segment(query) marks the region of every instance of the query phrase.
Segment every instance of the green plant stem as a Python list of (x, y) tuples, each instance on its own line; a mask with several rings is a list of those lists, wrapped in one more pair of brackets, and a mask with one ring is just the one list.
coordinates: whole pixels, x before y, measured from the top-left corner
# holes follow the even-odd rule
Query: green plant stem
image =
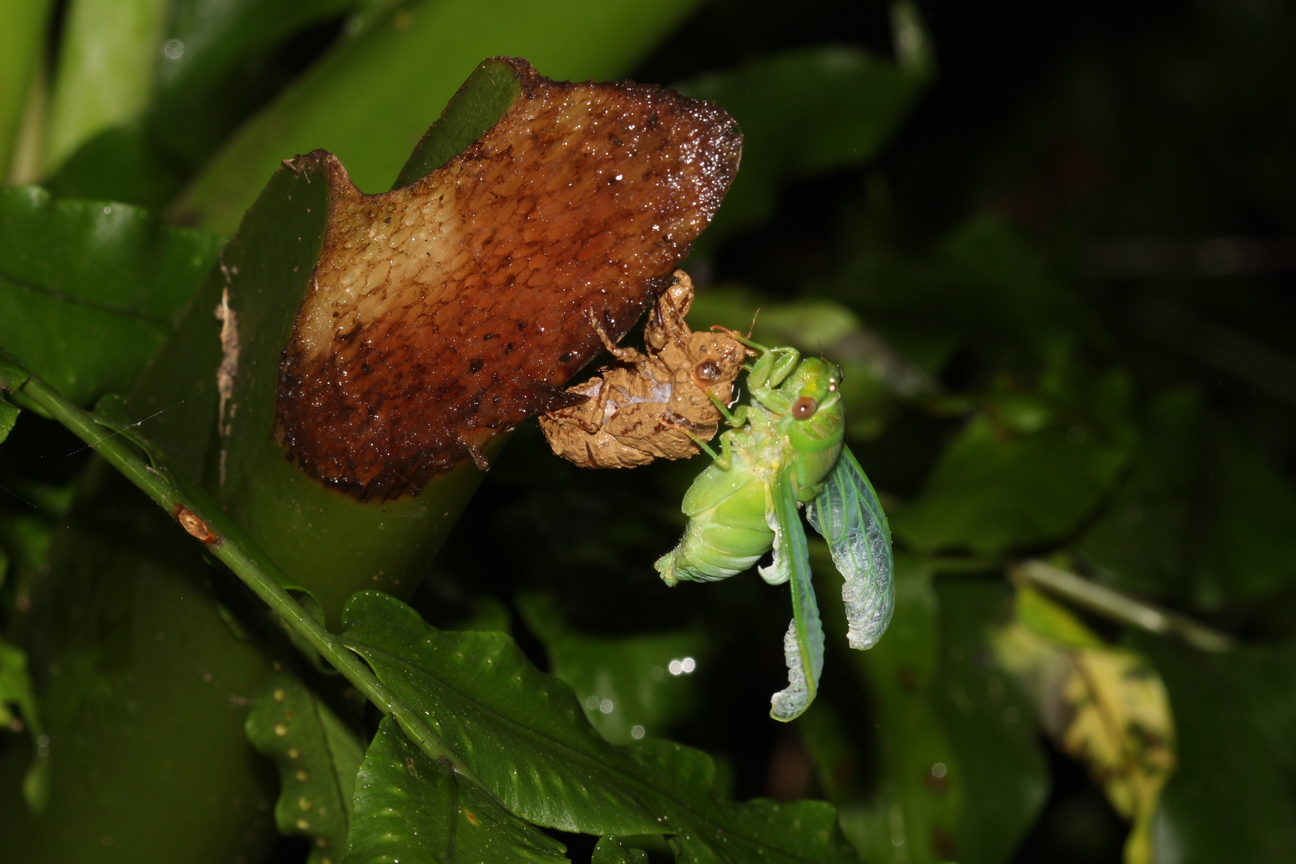
[(320, 624), (289, 594), (283, 574), (214, 506), (195, 488), (152, 466), (137, 454), (121, 432), (106, 430), (94, 415), (69, 402), (34, 374), (21, 383), (0, 377), (0, 386), (13, 387), (13, 402), (21, 408), (34, 408), (65, 426), (171, 515), (195, 525), (191, 517), (198, 519), (211, 535), (204, 542), (210, 553), (222, 562), (355, 687), (386, 714), (390, 714), (424, 753), (434, 760), (448, 760), (456, 772), (481, 785), (474, 775), (416, 713), (394, 696), (343, 639)]
[(1232, 647), (1232, 641), (1228, 636), (1175, 613), (1162, 610), (1086, 579), (1078, 575), (1038, 560), (1027, 560), (1011, 570), (1013, 576), (1033, 583), (1060, 597), (1105, 617), (1160, 635), (1176, 635), (1197, 649), (1213, 652), (1225, 651)]

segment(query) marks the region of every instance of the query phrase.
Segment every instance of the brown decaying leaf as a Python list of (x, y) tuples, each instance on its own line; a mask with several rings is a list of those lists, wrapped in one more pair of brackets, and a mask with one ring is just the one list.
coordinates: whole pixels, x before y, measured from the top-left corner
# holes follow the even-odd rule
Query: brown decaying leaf
[[(690, 457), (700, 452), (689, 433), (707, 441), (715, 436), (722, 417), (711, 396), (727, 404), (732, 398), (733, 384), (749, 351), (727, 331), (692, 332), (684, 320), (695, 294), (690, 278), (682, 271), (675, 271), (675, 282), (655, 303), (644, 331), (645, 352), (619, 347), (606, 339), (606, 346), (619, 363), (601, 370), (599, 375), (569, 389), (568, 393), (585, 398), (580, 404), (544, 413), (538, 421), (554, 453), (580, 466), (590, 468), (628, 468), (647, 464), (657, 458), (677, 459)], [(602, 335), (602, 327), (594, 321), (593, 328)]]
[(653, 86), (555, 82), (541, 76), (523, 60), (509, 60), (521, 82), (521, 96), (493, 128), (450, 162), (410, 186), (374, 196), (359, 192), (334, 156), (322, 150), (292, 160), (297, 171), (316, 164), (330, 177), (330, 211), (323, 251), (281, 362), (278, 401), (279, 432), (292, 457), (309, 473), (364, 500), (418, 492), (428, 479), (471, 457), (483, 468), (482, 450), (491, 438), (524, 419), (571, 402), (559, 388), (603, 347), (590, 323), (592, 314), (612, 339), (620, 339), (650, 301), (671, 285), (671, 271), (712, 217), (737, 168), (742, 141), (733, 119), (714, 105)]
[[(1044, 730), (1071, 756), (1085, 763), (1117, 812), (1134, 823), (1125, 850), (1125, 864), (1147, 864), (1154, 859), (1152, 823), (1161, 792), (1176, 764), (1174, 722), (1168, 694), (1156, 670), (1144, 656), (1104, 645), (1064, 608), (1032, 591), (1033, 608), (1046, 611), (1057, 632), (1043, 633), (1018, 621), (998, 630), (994, 638), (995, 652), (1002, 666), (1015, 676), (1035, 698)], [(1073, 641), (1076, 634), (1082, 634), (1083, 644)], [(1019, 588), (1019, 607), (1025, 590)]]

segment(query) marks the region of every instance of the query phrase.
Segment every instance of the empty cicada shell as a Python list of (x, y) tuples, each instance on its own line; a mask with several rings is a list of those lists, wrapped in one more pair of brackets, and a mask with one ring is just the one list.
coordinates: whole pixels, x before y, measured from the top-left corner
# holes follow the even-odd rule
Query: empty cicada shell
[(647, 464), (658, 458), (679, 459), (696, 455), (700, 450), (691, 436), (707, 441), (715, 436), (722, 417), (712, 397), (727, 405), (733, 398), (733, 384), (750, 352), (726, 329), (692, 333), (684, 319), (694, 298), (694, 288), (686, 272), (675, 271), (675, 282), (655, 302), (644, 330), (645, 351), (613, 345), (596, 321), (594, 327), (617, 362), (601, 369), (597, 376), (568, 389), (568, 393), (587, 397), (582, 403), (540, 415), (540, 425), (554, 453), (584, 468), (627, 468)]

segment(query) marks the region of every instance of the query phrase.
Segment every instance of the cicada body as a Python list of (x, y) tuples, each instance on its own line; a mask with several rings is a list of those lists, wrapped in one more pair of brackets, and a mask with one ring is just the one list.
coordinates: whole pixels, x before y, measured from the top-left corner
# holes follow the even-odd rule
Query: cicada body
[(893, 604), (889, 531), (875, 492), (842, 442), (845, 422), (840, 390), (841, 372), (834, 364), (819, 358), (801, 358), (794, 348), (763, 349), (748, 378), (752, 402), (725, 414), (733, 428), (721, 434), (721, 451), (687, 491), (681, 508), (690, 519), (681, 542), (654, 565), (669, 586), (681, 581), (715, 581), (745, 571), (772, 549), (773, 563), (758, 570), (769, 584), (792, 583), (794, 618), (784, 639), (790, 686), (773, 697), (772, 717), (786, 721), (800, 715), (813, 700), (822, 666), (823, 636), (810, 576), (806, 536), (800, 520), (799, 506), (806, 505), (812, 525), (827, 538), (835, 563), (846, 581), (843, 591), (853, 648), (870, 648), (888, 625)]
[[(754, 405), (740, 407), (732, 416), (737, 426), (721, 435), (721, 454), (694, 480), (680, 508), (690, 520), (680, 545), (656, 564), (668, 585), (680, 580), (709, 581), (726, 578), (747, 569), (772, 548), (777, 538), (777, 525), (769, 519), (774, 488), (785, 482), (779, 477), (786, 472), (788, 489), (796, 501), (807, 502), (817, 495), (822, 481), (838, 459), (844, 425), (839, 391), (840, 371), (831, 363), (815, 358), (799, 361), (793, 349), (775, 349), (764, 354), (749, 379)], [(777, 389), (766, 382), (781, 375)], [(796, 364), (790, 375), (785, 369)]]

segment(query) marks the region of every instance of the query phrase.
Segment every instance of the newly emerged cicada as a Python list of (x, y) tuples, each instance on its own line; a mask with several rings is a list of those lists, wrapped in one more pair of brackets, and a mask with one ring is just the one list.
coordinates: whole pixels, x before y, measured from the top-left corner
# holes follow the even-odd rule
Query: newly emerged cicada
[(722, 328), (708, 332), (692, 332), (684, 319), (694, 299), (694, 287), (686, 272), (676, 270), (673, 283), (655, 302), (644, 330), (644, 352), (614, 344), (595, 321), (593, 327), (617, 362), (566, 392), (585, 398), (576, 404), (540, 415), (539, 424), (554, 453), (585, 468), (627, 468), (645, 465), (657, 459), (686, 459), (701, 452), (694, 440), (711, 440), (718, 430), (722, 415), (717, 406), (730, 402), (733, 385), (749, 352), (729, 331)]
[(681, 508), (690, 520), (679, 544), (654, 564), (665, 582), (721, 580), (750, 568), (772, 549), (772, 564), (757, 569), (769, 584), (791, 583), (794, 616), (783, 642), (789, 673), (789, 687), (773, 695), (771, 716), (784, 722), (799, 716), (814, 699), (822, 667), (824, 639), (811, 579), (807, 541), (798, 510), (804, 504), (810, 524), (827, 540), (835, 565), (845, 580), (842, 594), (849, 624), (848, 641), (854, 649), (872, 648), (885, 630), (893, 611), (892, 556), (888, 523), (871, 484), (843, 442), (844, 418), (838, 366), (819, 358), (804, 358), (792, 347), (766, 349), (752, 345), (761, 352), (747, 379), (752, 403), (722, 412), (732, 428), (720, 435), (721, 451), (688, 489)]

